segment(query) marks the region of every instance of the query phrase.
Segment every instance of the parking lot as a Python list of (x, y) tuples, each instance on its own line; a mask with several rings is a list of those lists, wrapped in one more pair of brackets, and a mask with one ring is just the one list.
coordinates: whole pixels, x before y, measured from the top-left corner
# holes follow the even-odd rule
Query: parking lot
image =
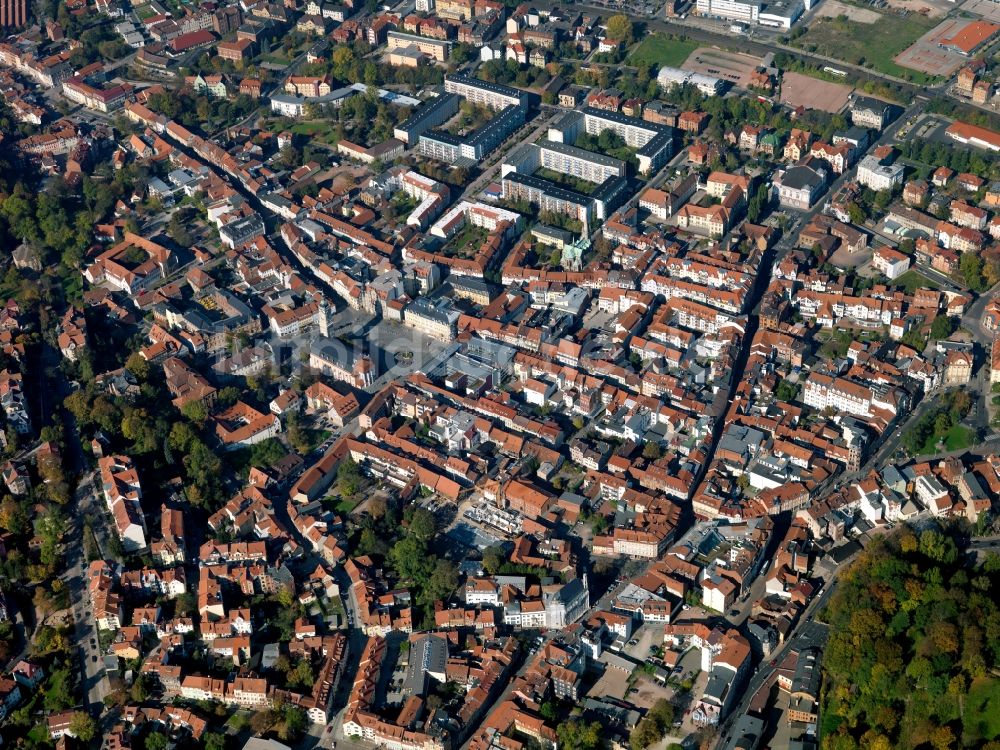
[(911, 126), (906, 134), (906, 140), (913, 140), (951, 144), (955, 143), (944, 133), (951, 123), (948, 119), (937, 115), (926, 114), (921, 117)]

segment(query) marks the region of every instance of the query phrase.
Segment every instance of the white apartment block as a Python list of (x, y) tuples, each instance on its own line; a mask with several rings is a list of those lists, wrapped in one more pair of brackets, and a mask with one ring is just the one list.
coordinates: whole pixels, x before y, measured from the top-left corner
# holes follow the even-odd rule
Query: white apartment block
[(564, 174), (598, 184), (611, 177), (625, 176), (625, 165), (624, 161), (563, 144), (544, 140), (538, 144), (540, 166)]
[(803, 402), (808, 406), (818, 409), (830, 408), (838, 412), (845, 413), (864, 418), (873, 417), (873, 409), (895, 414), (897, 409), (893, 391), (889, 391), (884, 395), (869, 387), (842, 378), (828, 376), (821, 373), (812, 373), (807, 380), (803, 392)]
[(445, 81), (445, 92), (456, 94), (475, 104), (480, 104), (495, 110), (501, 110), (509, 106), (514, 106), (527, 103), (527, 95), (519, 89), (465, 76), (446, 76)]

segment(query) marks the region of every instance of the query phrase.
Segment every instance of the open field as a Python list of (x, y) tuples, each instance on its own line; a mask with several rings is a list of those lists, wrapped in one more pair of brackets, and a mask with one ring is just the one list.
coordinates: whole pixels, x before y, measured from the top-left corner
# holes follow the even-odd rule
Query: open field
[(651, 34), (644, 39), (632, 50), (627, 61), (632, 64), (657, 65), (662, 66), (679, 67), (698, 46), (695, 42), (672, 39), (663, 34)]
[(751, 75), (761, 63), (760, 59), (749, 55), (721, 50), (708, 47), (700, 47), (693, 52), (684, 63), (682, 67), (686, 70), (697, 73), (713, 76), (743, 87), (749, 85)]
[(881, 16), (877, 11), (853, 5), (837, 0), (828, 0), (828, 2), (823, 3), (816, 13), (816, 18), (836, 18), (841, 15), (845, 15), (850, 20), (858, 23), (871, 24), (877, 23), (880, 20)]
[(907, 69), (895, 62), (894, 58), (932, 28), (935, 22), (919, 15), (912, 14), (904, 18), (893, 13), (880, 14), (880, 19), (874, 23), (864, 23), (838, 18), (820, 18), (813, 22), (806, 33), (795, 41), (795, 45), (803, 49), (850, 63), (872, 68), (880, 72), (921, 83), (932, 80), (923, 73)]
[(969, 59), (957, 51), (944, 46), (971, 23), (969, 19), (953, 18), (942, 22), (922, 36), (909, 47), (896, 56), (895, 60), (899, 65), (931, 75), (949, 77)]
[(834, 113), (841, 111), (846, 105), (853, 88), (849, 85), (825, 81), (795, 72), (787, 72), (783, 74), (780, 96), (780, 101), (793, 107), (803, 106), (808, 109), (814, 109)]

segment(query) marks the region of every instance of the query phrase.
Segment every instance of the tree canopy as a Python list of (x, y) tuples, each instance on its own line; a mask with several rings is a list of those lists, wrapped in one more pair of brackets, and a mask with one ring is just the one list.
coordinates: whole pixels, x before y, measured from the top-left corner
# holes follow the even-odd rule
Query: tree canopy
[(935, 527), (918, 532), (905, 527), (887, 539), (874, 541), (840, 581), (825, 613), (830, 625), (830, 639), (822, 661), (826, 679), (821, 732), (830, 748), (905, 748), (1000, 747), (994, 742), (1000, 734), (1000, 682), (993, 673), (1000, 660), (1000, 558), (993, 554), (980, 564), (966, 564), (959, 544), (949, 531)]

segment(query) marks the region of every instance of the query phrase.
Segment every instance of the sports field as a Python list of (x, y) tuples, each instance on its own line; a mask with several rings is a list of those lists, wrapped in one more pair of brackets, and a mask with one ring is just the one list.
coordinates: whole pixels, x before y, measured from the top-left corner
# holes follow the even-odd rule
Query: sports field
[(779, 101), (792, 107), (802, 107), (834, 113), (840, 112), (846, 105), (853, 90), (852, 86), (818, 79), (796, 72), (786, 72), (783, 77)]

